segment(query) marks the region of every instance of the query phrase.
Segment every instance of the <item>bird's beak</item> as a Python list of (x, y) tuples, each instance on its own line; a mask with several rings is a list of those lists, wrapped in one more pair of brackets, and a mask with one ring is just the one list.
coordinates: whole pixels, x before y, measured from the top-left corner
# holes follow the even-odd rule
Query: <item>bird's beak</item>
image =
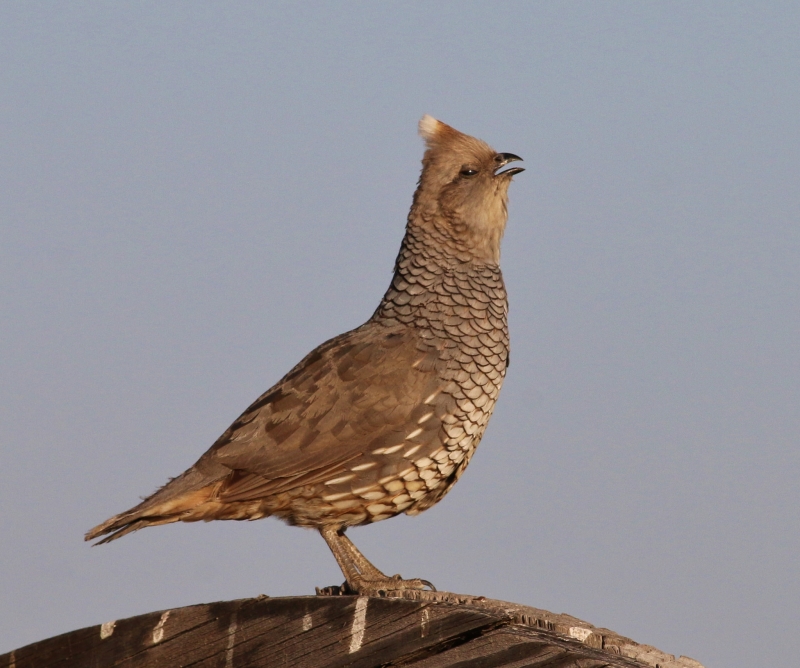
[(526, 171), (521, 167), (515, 167), (501, 172), (497, 171), (499, 170), (510, 162), (524, 160), (520, 157), (511, 153), (500, 153), (495, 156), (495, 161), (497, 164), (495, 171), (495, 176), (506, 176), (510, 177), (521, 172)]

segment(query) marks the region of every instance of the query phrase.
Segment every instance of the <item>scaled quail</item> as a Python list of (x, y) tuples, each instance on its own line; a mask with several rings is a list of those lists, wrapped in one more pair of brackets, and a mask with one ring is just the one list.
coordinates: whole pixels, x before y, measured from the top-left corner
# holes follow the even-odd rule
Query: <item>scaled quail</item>
[(501, 240), (507, 220), (507, 189), (521, 167), (500, 170), (519, 156), (501, 152), (427, 115), (418, 124), (426, 145), (422, 169), (390, 287), (372, 317), (363, 325), (321, 344), (251, 405), (192, 467), (131, 509), (113, 517), (86, 533), (86, 541), (105, 535), (102, 544), (144, 527), (181, 521), (252, 520), (274, 515), (293, 525), (317, 529), (330, 547), (346, 579), (342, 591), (367, 595), (433, 586), (425, 580), (388, 577), (371, 564), (345, 535), (346, 528), (386, 519), (403, 512), (414, 516), (438, 502), (463, 473), (488, 424), (510, 360), (506, 293), (499, 265)]

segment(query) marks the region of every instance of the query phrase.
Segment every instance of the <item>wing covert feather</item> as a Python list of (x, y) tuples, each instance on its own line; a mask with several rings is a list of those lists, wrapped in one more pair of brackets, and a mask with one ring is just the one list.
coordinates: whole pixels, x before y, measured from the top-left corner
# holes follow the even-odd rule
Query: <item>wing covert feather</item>
[(413, 330), (398, 331), (368, 324), (320, 345), (244, 412), (201, 459), (197, 464), (220, 464), (236, 473), (220, 491), (220, 496), (227, 500), (257, 498), (296, 484), (309, 484), (329, 479), (360, 455), (404, 439), (410, 421), (428, 396), (442, 388), (436, 372), (435, 352), (427, 351)]

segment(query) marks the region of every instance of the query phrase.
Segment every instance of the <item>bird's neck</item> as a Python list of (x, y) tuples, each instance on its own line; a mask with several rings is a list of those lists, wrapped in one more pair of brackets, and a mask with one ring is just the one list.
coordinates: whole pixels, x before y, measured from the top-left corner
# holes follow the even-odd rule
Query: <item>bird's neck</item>
[(500, 261), (500, 247), (507, 221), (507, 209), (505, 197), (500, 196), (487, 199), (485, 207), (470, 206), (449, 207), (438, 201), (430, 201), (420, 187), (415, 194), (408, 220), (406, 240), (411, 236), (418, 238), (427, 237), (428, 241), (448, 255), (462, 263), (475, 263), (485, 265), (498, 265)]
[(451, 238), (428, 226), (423, 227), (409, 223), (397, 258), (392, 282), (373, 318), (389, 325), (402, 323), (426, 327), (451, 316), (455, 304), (467, 304), (477, 299), (482, 303), (494, 303), (499, 311), (507, 312), (506, 293), (499, 264), (476, 259), (474, 255)]

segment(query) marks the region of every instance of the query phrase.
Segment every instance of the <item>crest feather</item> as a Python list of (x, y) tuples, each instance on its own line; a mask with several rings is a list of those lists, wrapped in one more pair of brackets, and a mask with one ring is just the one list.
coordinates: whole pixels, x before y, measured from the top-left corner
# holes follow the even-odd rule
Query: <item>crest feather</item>
[(432, 116), (426, 114), (419, 120), (418, 130), (421, 137), (427, 142), (429, 142), (433, 140), (443, 124)]

